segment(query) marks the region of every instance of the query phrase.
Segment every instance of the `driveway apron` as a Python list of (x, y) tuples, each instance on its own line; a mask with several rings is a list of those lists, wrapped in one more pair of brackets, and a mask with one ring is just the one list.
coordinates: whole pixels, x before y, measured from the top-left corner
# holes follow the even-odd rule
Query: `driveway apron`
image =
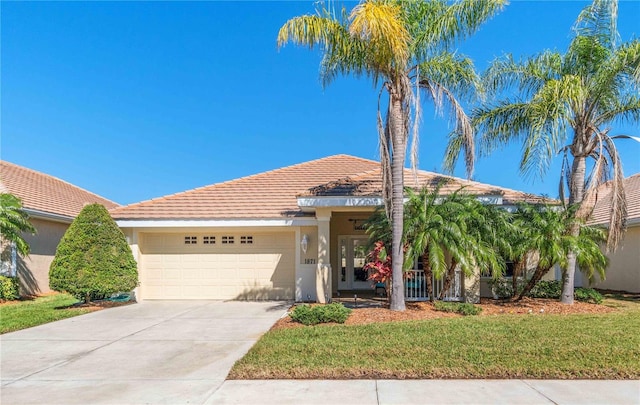
[(196, 301), (146, 301), (141, 303), (104, 310), (0, 336), (0, 366), (1, 388), (0, 401), (3, 405), (14, 404), (122, 404), (151, 403), (184, 404), (202, 403), (220, 387), (233, 364), (285, 313), (288, 305), (282, 302)]

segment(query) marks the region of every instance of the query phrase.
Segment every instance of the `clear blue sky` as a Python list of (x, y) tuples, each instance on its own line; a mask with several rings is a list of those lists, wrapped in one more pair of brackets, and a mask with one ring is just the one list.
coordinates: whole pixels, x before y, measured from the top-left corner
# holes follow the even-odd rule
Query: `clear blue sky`
[[(1, 2), (1, 159), (56, 176), (122, 204), (127, 204), (330, 155), (344, 153), (377, 160), (376, 109), (377, 90), (366, 79), (340, 78), (323, 90), (318, 78), (319, 53), (290, 45), (278, 52), (275, 35), (286, 19), (315, 10), (311, 1), (289, 2)], [(506, 52), (526, 56), (548, 49), (564, 51), (571, 37), (571, 26), (586, 1), (515, 1), (486, 25), (458, 50), (472, 57), (480, 71), (495, 57)], [(545, 179), (524, 179), (517, 174), (521, 147), (515, 145), (478, 161), (474, 179), (487, 183), (556, 197), (560, 158), (556, 160)], [(425, 110), (421, 132), (420, 169), (440, 171), (447, 133), (447, 119), (439, 118)], [(640, 1), (620, 2), (619, 30), (624, 41), (639, 36)], [(626, 176), (640, 171), (640, 143), (620, 142)], [(613, 132), (640, 135), (640, 127), (616, 128)], [(454, 175), (465, 176), (461, 165)]]

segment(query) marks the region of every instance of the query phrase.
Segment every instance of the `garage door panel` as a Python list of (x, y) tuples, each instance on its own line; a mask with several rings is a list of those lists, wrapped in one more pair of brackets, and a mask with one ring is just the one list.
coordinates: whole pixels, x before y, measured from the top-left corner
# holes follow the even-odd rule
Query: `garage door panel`
[(294, 233), (284, 233), (263, 234), (253, 237), (254, 244), (239, 244), (240, 236), (235, 236), (235, 245), (222, 245), (220, 236), (216, 237), (217, 245), (202, 244), (202, 235), (198, 236), (198, 245), (185, 244), (184, 235), (143, 235), (141, 247), (141, 295), (144, 299), (293, 299), (295, 282), (295, 268)]

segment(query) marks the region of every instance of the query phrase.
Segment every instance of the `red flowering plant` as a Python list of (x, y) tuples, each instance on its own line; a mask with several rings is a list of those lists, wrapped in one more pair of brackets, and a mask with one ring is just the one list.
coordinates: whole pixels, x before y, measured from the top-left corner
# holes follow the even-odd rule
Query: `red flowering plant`
[(363, 269), (370, 272), (370, 275), (368, 279), (376, 283), (384, 283), (388, 291), (389, 282), (391, 279), (392, 272), (391, 255), (387, 254), (385, 246), (382, 241), (375, 242), (373, 250), (367, 255), (368, 262), (364, 265)]

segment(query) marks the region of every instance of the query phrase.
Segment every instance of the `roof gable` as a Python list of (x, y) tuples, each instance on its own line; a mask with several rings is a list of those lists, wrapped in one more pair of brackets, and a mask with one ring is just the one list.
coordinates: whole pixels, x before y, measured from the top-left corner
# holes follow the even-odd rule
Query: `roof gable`
[(86, 204), (99, 203), (109, 209), (119, 206), (116, 203), (55, 177), (5, 161), (0, 161), (0, 191), (13, 194), (21, 199), (25, 209), (73, 218), (79, 213)]

